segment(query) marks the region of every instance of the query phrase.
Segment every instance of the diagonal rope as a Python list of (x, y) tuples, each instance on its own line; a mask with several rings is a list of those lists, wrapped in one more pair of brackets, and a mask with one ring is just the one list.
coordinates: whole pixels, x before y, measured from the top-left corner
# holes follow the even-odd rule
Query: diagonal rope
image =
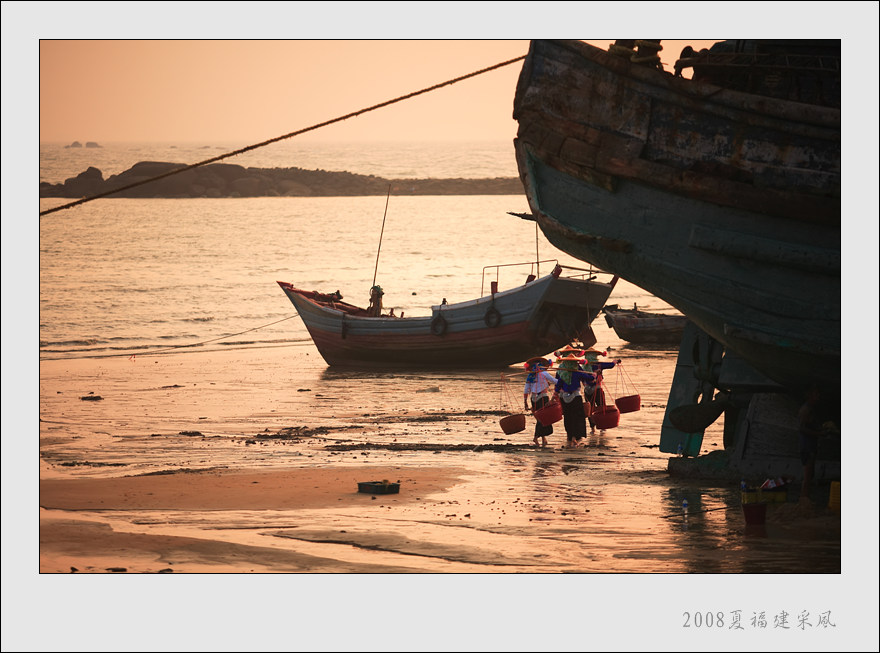
[(172, 170), (154, 177), (136, 182), (70, 203), (42, 211), (38, 214), (41, 216), (72, 207), (142, 185), (231, 157), (283, 140), (367, 113), (459, 82), (511, 64), (524, 59), (526, 54), (515, 58), (402, 96), (305, 128), (252, 145), (193, 164)]

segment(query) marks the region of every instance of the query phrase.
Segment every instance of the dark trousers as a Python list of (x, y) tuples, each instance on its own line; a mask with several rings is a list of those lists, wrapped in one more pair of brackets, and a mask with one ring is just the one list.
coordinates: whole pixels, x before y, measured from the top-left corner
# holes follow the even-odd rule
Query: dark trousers
[[(546, 426), (541, 424), (540, 421), (536, 420), (536, 424), (534, 438), (545, 437), (553, 433), (553, 428), (552, 424)], [(550, 400), (547, 395), (543, 395), (536, 400), (531, 400), (533, 411), (537, 410), (547, 405)]]
[(568, 440), (580, 440), (586, 436), (586, 418), (582, 396), (578, 396), (569, 403), (562, 401), (563, 420), (564, 426)]

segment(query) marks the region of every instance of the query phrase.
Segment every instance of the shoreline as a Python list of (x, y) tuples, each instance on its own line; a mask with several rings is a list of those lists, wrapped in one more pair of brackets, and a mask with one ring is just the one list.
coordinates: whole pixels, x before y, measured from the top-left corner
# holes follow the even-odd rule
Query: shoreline
[[(379, 506), (391, 510), (420, 501), (431, 503), (431, 496), (441, 494), (460, 480), (461, 469), (363, 465), (352, 468), (292, 468), (257, 471), (222, 469), (104, 478), (41, 479), (39, 486), (40, 518), (40, 573), (197, 573), (310, 572), (404, 572), (406, 567), (392, 565), (350, 564), (329, 559), (319, 560), (305, 554), (272, 552), (253, 543), (229, 541), (222, 537), (178, 535), (174, 529), (154, 528), (147, 533), (123, 524), (114, 515), (138, 511), (150, 522), (150, 515), (160, 515), (169, 510), (177, 514), (177, 521), (185, 521), (187, 512), (196, 520), (199, 513), (209, 511), (271, 511), (279, 515), (268, 520), (296, 521), (296, 512), (326, 509), (354, 509)], [(358, 482), (387, 479), (400, 480), (401, 489), (399, 494), (375, 495), (358, 492)]]
[(216, 163), (205, 165), (147, 161), (141, 161), (125, 171), (105, 178), (101, 170), (92, 166), (75, 176), (58, 183), (39, 182), (39, 198), (79, 199), (105, 195), (121, 198), (197, 198), (385, 196), (390, 192), (397, 196), (453, 195), (522, 195), (522, 185), (519, 177), (473, 178), (413, 178), (391, 179), (342, 171), (310, 170), (299, 168), (253, 168), (236, 164)]

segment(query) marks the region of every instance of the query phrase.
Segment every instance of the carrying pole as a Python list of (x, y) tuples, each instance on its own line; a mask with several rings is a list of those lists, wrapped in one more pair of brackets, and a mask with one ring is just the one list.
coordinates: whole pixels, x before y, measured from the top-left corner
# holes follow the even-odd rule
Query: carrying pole
[(376, 284), (377, 272), (378, 268), (379, 256), (381, 249), (381, 245), (384, 232), (385, 221), (387, 216), (387, 212), (388, 204), (390, 197), (391, 186), (389, 183), (388, 193), (386, 199), (386, 203), (385, 212), (383, 216), (383, 220), (381, 229), (380, 234), (379, 245), (377, 253), (377, 258), (375, 267), (374, 271), (373, 286), (377, 285)]

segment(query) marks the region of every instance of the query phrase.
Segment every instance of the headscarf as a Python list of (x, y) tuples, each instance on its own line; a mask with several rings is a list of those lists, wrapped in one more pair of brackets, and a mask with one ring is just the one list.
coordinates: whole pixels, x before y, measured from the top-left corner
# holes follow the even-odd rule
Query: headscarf
[(559, 361), (559, 367), (558, 376), (565, 384), (570, 384), (572, 380), (572, 373), (578, 369), (578, 361), (571, 359), (567, 360), (563, 359)]

